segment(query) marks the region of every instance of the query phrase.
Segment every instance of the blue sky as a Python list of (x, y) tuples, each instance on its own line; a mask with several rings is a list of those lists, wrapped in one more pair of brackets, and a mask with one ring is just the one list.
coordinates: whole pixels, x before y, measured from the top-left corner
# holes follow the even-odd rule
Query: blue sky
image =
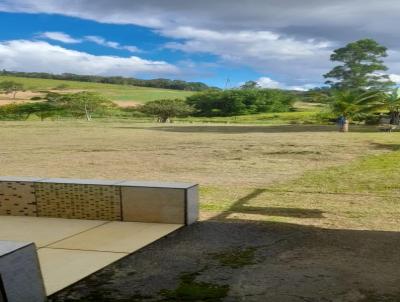
[[(22, 40), (27, 41), (44, 41), (56, 46), (100, 56), (114, 56), (128, 58), (133, 55), (150, 61), (164, 61), (180, 67), (182, 71), (177, 74), (150, 72), (141, 73), (117, 72), (111, 75), (132, 76), (142, 78), (149, 78), (164, 77), (204, 82), (210, 85), (224, 87), (229, 77), (229, 85), (234, 86), (249, 79), (257, 79), (262, 75), (244, 66), (227, 66), (219, 62), (219, 58), (213, 54), (199, 53), (189, 53), (164, 47), (168, 43), (176, 42), (181, 40), (164, 37), (153, 30), (145, 27), (135, 25), (113, 24), (101, 23), (89, 20), (59, 15), (16, 13), (0, 12), (0, 26), (11, 30), (0, 30), (0, 41)], [(26, 69), (22, 66), (17, 70), (24, 71), (39, 71), (35, 69)], [(59, 35), (71, 38), (70, 42), (64, 41)], [(125, 49), (129, 47), (137, 48), (137, 51)], [(110, 42), (120, 44), (109, 46)], [(95, 41), (89, 37), (96, 37)], [(190, 66), (196, 63), (196, 67)], [(103, 40), (103, 44), (98, 43)], [(93, 74), (97, 74), (94, 69)]]
[(400, 42), (397, 38), (398, 19), (400, 4), (393, 0), (354, 0), (350, 1), (342, 0), (323, 1), (315, 0), (300, 1), (294, 0), (248, 0), (244, 1), (218, 0), (189, 1), (183, 0), (115, 0), (111, 1), (101, 0), (0, 0), (0, 68), (18, 71), (37, 71), (57, 73), (69, 72), (83, 74), (113, 75), (130, 76), (140, 78), (156, 78), (161, 77), (205, 82), (210, 85), (224, 87), (226, 80), (230, 78), (230, 86), (236, 86), (247, 80), (257, 80), (262, 87), (294, 89), (303, 90), (323, 84), (323, 76), (332, 66), (328, 58), (334, 49), (354, 40), (370, 37), (387, 46), (390, 52), (387, 62), (392, 79), (400, 83)]

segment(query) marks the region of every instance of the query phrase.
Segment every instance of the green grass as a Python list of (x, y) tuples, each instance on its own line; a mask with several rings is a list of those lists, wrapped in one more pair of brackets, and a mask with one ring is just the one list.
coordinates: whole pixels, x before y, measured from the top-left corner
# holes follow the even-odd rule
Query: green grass
[(245, 249), (238, 248), (223, 252), (214, 254), (211, 254), (212, 258), (219, 261), (222, 266), (226, 266), (232, 268), (240, 268), (249, 265), (255, 264), (255, 253), (257, 249), (254, 247), (243, 248)]
[(223, 298), (225, 298), (229, 290), (229, 285), (220, 285), (203, 282), (199, 282), (195, 281), (196, 277), (201, 273), (199, 271), (194, 273), (188, 273), (181, 276), (181, 281), (178, 287), (174, 290), (165, 290), (161, 291), (161, 295), (165, 298), (161, 301), (206, 301), (215, 302), (222, 301)]
[[(372, 156), (357, 161), (349, 164), (320, 171), (308, 172), (302, 177), (283, 186), (283, 188), (293, 191), (328, 193), (366, 193), (370, 192), (393, 193), (400, 192), (400, 157), (400, 151), (397, 151), (387, 154)], [(393, 148), (397, 149), (399, 145), (392, 145)]]
[(176, 98), (182, 99), (193, 94), (193, 92), (173, 90), (131, 86), (123, 85), (95, 83), (72, 81), (68, 81), (47, 79), (27, 78), (7, 76), (0, 76), (0, 81), (10, 80), (24, 84), (25, 89), (35, 91), (55, 89), (58, 86), (65, 84), (66, 86), (66, 91), (70, 89), (95, 91), (104, 95), (115, 101), (132, 101), (142, 103), (158, 99), (167, 98), (171, 99)]

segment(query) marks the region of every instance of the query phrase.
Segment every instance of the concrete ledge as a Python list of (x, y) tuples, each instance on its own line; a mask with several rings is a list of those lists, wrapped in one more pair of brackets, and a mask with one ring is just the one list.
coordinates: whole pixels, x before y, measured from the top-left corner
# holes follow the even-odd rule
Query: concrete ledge
[(32, 243), (23, 243), (8, 241), (0, 241), (0, 301), (15, 302), (41, 302), (46, 301), (46, 295), (42, 275), (40, 269), (38, 258), (35, 245)]
[(145, 182), (139, 181), (117, 180), (72, 179), (58, 178), (11, 177), (0, 177), (0, 215), (50, 217), (114, 221), (147, 222), (182, 224), (190, 224), (197, 221), (199, 212), (198, 202), (198, 185), (190, 183), (156, 182)]

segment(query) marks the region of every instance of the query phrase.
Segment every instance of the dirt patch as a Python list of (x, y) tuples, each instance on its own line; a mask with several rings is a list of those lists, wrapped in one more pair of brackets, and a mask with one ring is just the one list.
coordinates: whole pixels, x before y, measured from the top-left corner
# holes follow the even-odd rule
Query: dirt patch
[(116, 105), (122, 108), (136, 107), (140, 105), (141, 105), (141, 103), (136, 101), (113, 101)]

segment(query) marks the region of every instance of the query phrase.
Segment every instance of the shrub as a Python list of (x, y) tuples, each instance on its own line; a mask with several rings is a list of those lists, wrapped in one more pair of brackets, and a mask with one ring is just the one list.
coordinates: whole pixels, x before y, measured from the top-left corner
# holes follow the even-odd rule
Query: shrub
[(245, 89), (243, 90), (228, 90), (224, 91), (212, 90), (197, 93), (187, 98), (187, 103), (195, 108), (197, 116), (229, 116), (250, 114), (272, 112), (284, 112), (291, 111), (295, 100), (295, 96), (289, 92), (285, 92), (277, 89)]
[(193, 112), (193, 108), (180, 99), (165, 99), (161, 100), (158, 100), (146, 103), (145, 105), (140, 106), (137, 110), (148, 115), (156, 116), (159, 122), (164, 123), (175, 117), (183, 117), (187, 116)]

